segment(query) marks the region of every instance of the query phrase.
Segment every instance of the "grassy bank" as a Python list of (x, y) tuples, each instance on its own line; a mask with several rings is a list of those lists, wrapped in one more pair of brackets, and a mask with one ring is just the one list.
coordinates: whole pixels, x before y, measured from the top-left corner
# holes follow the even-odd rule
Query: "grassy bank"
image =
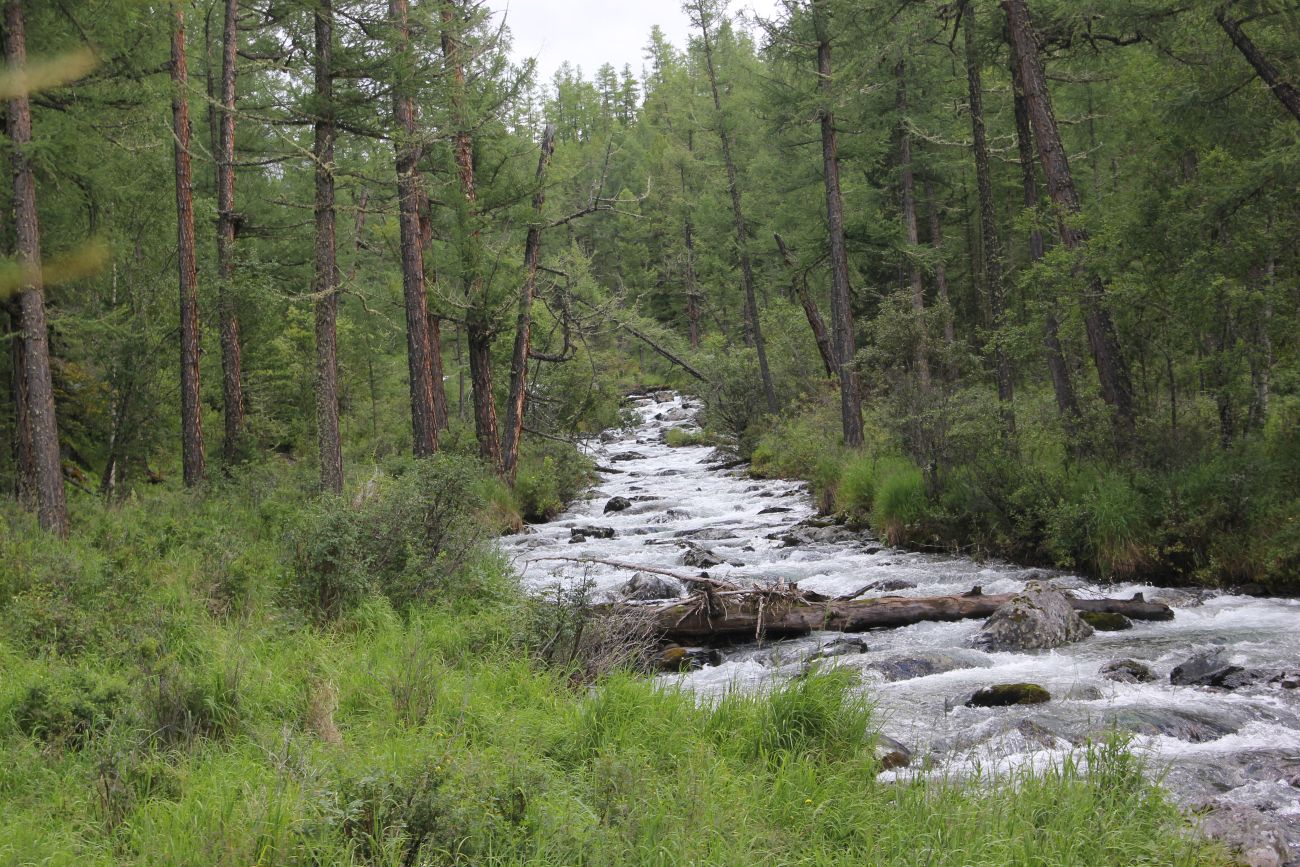
[(751, 425), (741, 447), (752, 452), (754, 475), (810, 480), (822, 510), (868, 526), (891, 543), (1005, 557), (1019, 562), (1072, 569), (1101, 578), (1215, 586), (1253, 585), (1262, 592), (1300, 593), (1300, 440), (1294, 426), (1281, 426), (1225, 449), (1217, 444), (1162, 441), (1160, 431), (1146, 431), (1134, 453), (1119, 456), (1105, 448), (1071, 453), (1064, 446), (1049, 408), (1022, 414), (1014, 450), (1006, 447), (990, 395), (954, 395), (932, 413), (893, 414), (888, 406), (871, 416), (865, 449), (849, 450), (839, 446), (838, 407), (829, 394), (806, 400), (797, 411)]
[(1098, 747), (1086, 773), (1074, 765), (977, 788), (941, 783), (877, 783), (869, 705), (844, 675), (808, 677), (767, 696), (727, 698), (714, 707), (611, 666), (611, 645), (569, 605), (525, 599), (484, 532), (512, 523), (514, 506), (467, 461), (448, 458), (418, 466), (401, 462), (360, 483), (346, 502), (312, 498), (307, 469), (262, 466), (200, 494), (154, 489), (112, 509), (78, 500), (72, 540), (60, 543), (36, 533), (28, 517), (6, 510), (0, 556), (0, 862), (20, 864), (517, 864), (1206, 863), (1217, 855), (1189, 841), (1177, 814), (1120, 748)]

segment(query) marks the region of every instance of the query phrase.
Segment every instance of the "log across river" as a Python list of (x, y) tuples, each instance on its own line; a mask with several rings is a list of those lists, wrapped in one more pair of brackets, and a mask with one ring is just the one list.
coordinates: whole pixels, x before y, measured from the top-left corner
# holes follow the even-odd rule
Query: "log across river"
[[(850, 667), (873, 704), (882, 730), (910, 747), (917, 759), (911, 768), (884, 772), (885, 777), (919, 773), (972, 775), (1051, 766), (1088, 739), (1116, 729), (1133, 737), (1132, 746), (1179, 800), (1195, 804), (1212, 798), (1256, 806), (1284, 825), (1295, 852), (1300, 853), (1300, 693), (1263, 682), (1232, 691), (1171, 684), (1170, 670), (1195, 653), (1219, 649), (1235, 664), (1251, 668), (1300, 668), (1300, 602), (1212, 593), (1168, 591), (1145, 585), (1101, 586), (1072, 575), (956, 556), (893, 549), (864, 534), (819, 524), (803, 484), (748, 478), (743, 467), (728, 467), (706, 447), (669, 448), (662, 438), (670, 427), (691, 427), (695, 404), (676, 395), (660, 394), (633, 401), (641, 422), (635, 428), (606, 434), (591, 444), (594, 459), (608, 470), (589, 498), (555, 520), (502, 543), (533, 591), (584, 588), (597, 603), (615, 603), (635, 568), (690, 577), (705, 572), (717, 586), (681, 585), (681, 600), (647, 604), (672, 638), (684, 645), (729, 639), (706, 657), (716, 662), (696, 671), (660, 676), (665, 688), (689, 689), (705, 701), (731, 690), (764, 690), (800, 674), (811, 664)], [(1032, 580), (1047, 581), (1072, 594), (1075, 608), (1115, 608), (1133, 620), (1133, 629), (1102, 633), (1053, 651), (984, 654), (971, 642), (991, 608)], [(1052, 695), (1048, 703), (1001, 708), (967, 707), (964, 699), (980, 688), (1010, 682), (1038, 683)], [(1102, 676), (1102, 667), (1118, 659), (1135, 659), (1154, 674), (1149, 682), (1120, 683)], [(731, 588), (786, 586), (790, 592), (766, 603)], [(627, 501), (622, 511), (604, 511), (614, 496)]]

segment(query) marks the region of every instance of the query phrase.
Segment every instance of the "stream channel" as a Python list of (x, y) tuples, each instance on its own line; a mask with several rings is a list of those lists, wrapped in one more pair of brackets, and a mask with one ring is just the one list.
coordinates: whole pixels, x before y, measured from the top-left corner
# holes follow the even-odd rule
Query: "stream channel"
[[(630, 398), (640, 424), (590, 441), (589, 450), (599, 466), (611, 468), (585, 499), (557, 518), (502, 543), (532, 591), (560, 584), (588, 582), (595, 599), (617, 599), (633, 572), (600, 565), (530, 561), (549, 556), (608, 559), (690, 574), (700, 571), (682, 564), (688, 541), (726, 561), (708, 574), (740, 583), (785, 581), (835, 597), (877, 581), (888, 582), (865, 596), (961, 594), (978, 585), (987, 594), (1020, 591), (1029, 580), (1047, 581), (1078, 596), (1127, 598), (1137, 591), (1176, 610), (1172, 622), (1137, 622), (1127, 631), (1103, 632), (1053, 651), (984, 654), (969, 647), (982, 621), (934, 622), (857, 634), (849, 645), (843, 633), (820, 632), (803, 638), (728, 647), (700, 670), (659, 676), (663, 685), (695, 691), (703, 700), (732, 689), (757, 690), (797, 675), (829, 647), (840, 653), (817, 664), (852, 666), (875, 706), (878, 726), (913, 752), (911, 766), (882, 772), (883, 780), (921, 773), (966, 776), (1025, 767), (1049, 767), (1090, 737), (1114, 728), (1133, 733), (1132, 747), (1181, 803), (1200, 804), (1212, 800), (1255, 807), (1282, 826), (1295, 854), (1300, 848), (1300, 690), (1259, 683), (1231, 690), (1170, 684), (1170, 670), (1196, 653), (1222, 649), (1232, 663), (1250, 668), (1297, 670), (1300, 655), (1300, 602), (1197, 591), (1172, 591), (1139, 584), (1099, 585), (1066, 573), (891, 548), (868, 536), (838, 527), (808, 527), (816, 512), (804, 483), (750, 479), (742, 468), (719, 469), (712, 447), (667, 447), (663, 435), (674, 426), (694, 430), (698, 402), (662, 391)], [(1046, 687), (1053, 699), (1044, 704), (994, 708), (966, 707), (965, 698), (983, 686), (1026, 681)], [(1155, 674), (1150, 682), (1115, 682), (1099, 674), (1104, 663), (1123, 658), (1141, 661)], [(572, 541), (575, 530), (593, 526), (613, 528), (614, 537)], [(605, 514), (604, 505), (616, 495), (632, 501), (629, 509)]]

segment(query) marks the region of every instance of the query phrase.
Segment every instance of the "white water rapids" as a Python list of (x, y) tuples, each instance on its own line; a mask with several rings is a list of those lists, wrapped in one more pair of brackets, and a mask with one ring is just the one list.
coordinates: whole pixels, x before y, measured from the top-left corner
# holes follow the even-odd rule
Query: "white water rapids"
[[(1134, 733), (1133, 745), (1181, 802), (1196, 803), (1214, 798), (1254, 805), (1285, 824), (1295, 853), (1300, 847), (1300, 691), (1255, 685), (1233, 691), (1170, 685), (1169, 670), (1194, 653), (1223, 646), (1233, 663), (1251, 667), (1296, 668), (1300, 655), (1300, 601), (1205, 594), (1168, 594), (1144, 585), (1101, 586), (1067, 574), (889, 548), (862, 534), (826, 533), (826, 540), (788, 546), (778, 536), (815, 514), (804, 484), (752, 479), (739, 470), (710, 469), (714, 451), (707, 447), (669, 448), (662, 439), (670, 427), (694, 428), (695, 403), (678, 395), (667, 401), (648, 396), (632, 401), (642, 421), (636, 428), (609, 433), (590, 445), (597, 464), (622, 471), (603, 475), (589, 497), (555, 520), (502, 543), (531, 588), (588, 580), (596, 596), (614, 598), (632, 572), (599, 565), (527, 561), (547, 556), (601, 558), (693, 574), (682, 562), (684, 539), (694, 541), (727, 562), (709, 570), (710, 575), (739, 582), (784, 580), (831, 596), (851, 592), (877, 580), (902, 579), (915, 587), (871, 595), (933, 595), (963, 593), (980, 584), (987, 594), (1018, 591), (1031, 578), (1047, 578), (1079, 595), (1127, 598), (1138, 590), (1174, 605), (1176, 618), (1168, 622), (1136, 622), (1132, 630), (1103, 633), (1051, 652), (983, 654), (968, 648), (981, 622), (930, 623), (860, 634), (869, 650), (820, 662), (857, 668), (884, 732), (906, 744), (916, 755), (911, 768), (884, 774), (930, 773), (965, 774), (1054, 762), (1084, 740), (1114, 727)], [(841, 634), (822, 633), (803, 638), (723, 649), (721, 664), (660, 679), (706, 696), (776, 683), (805, 669), (805, 657)], [(964, 698), (981, 687), (1010, 681), (1039, 683), (1053, 695), (1047, 704), (990, 709), (964, 707)], [(871, 663), (918, 653), (963, 668), (889, 682)], [(1150, 683), (1117, 683), (1100, 677), (1099, 666), (1118, 657), (1145, 661), (1157, 677)], [(613, 528), (614, 537), (570, 543), (572, 529), (592, 526)], [(625, 512), (603, 514), (604, 504), (616, 495), (633, 501)]]

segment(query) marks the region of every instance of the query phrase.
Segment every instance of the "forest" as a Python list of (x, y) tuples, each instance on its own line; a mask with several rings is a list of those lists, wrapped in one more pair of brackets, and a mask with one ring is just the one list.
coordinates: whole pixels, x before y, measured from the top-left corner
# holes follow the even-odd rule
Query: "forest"
[[(663, 642), (588, 589), (534, 593), (512, 548), (570, 515), (644, 454), (600, 450), (679, 398), (699, 414), (662, 437), (677, 455), (694, 449), (753, 485), (801, 484), (820, 520), (895, 551), (1068, 573), (1101, 587), (1175, 587), (1240, 599), (1292, 597), (1300, 584), (1300, 8), (1293, 0), (780, 0), (771, 16), (730, 8), (725, 0), (678, 0), (693, 30), (686, 45), (653, 28), (639, 62), (587, 70), (566, 61), (548, 81), (513, 53), (510, 15), (473, 0), (4, 0), (3, 158), (13, 182), (0, 186), (0, 489), (0, 861), (17, 864), (1232, 863), (1233, 842), (1207, 842), (1114, 730), (1042, 773), (1020, 768), (976, 785), (933, 775), (885, 782), (871, 693), (837, 667), (707, 703), (662, 684)], [(741, 592), (705, 573), (698, 593)]]

